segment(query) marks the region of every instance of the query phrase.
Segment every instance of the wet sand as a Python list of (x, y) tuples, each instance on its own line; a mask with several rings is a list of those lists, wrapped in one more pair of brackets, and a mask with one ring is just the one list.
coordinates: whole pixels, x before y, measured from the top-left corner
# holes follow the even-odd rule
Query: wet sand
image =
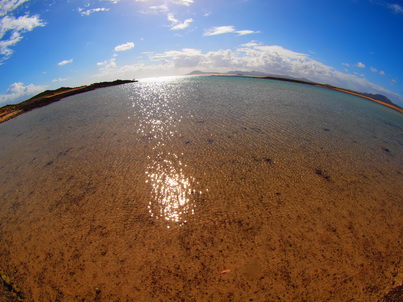
[[(336, 142), (332, 134), (339, 129), (318, 124), (316, 133), (302, 135), (259, 123), (259, 116), (253, 121), (220, 119), (206, 111), (192, 117), (180, 119), (183, 114), (178, 106), (177, 110), (159, 118), (163, 124), (147, 118), (120, 122), (123, 132), (111, 126), (120, 118), (110, 111), (101, 116), (105, 123), (86, 123), (84, 112), (73, 121), (66, 120), (62, 115), (53, 117), (41, 110), (31, 112), (37, 120), (52, 118), (59, 121), (51, 127), (40, 121), (35, 134), (27, 131), (14, 120), (1, 125), (9, 125), (3, 138), (6, 142), (15, 139), (14, 145), (1, 148), (0, 272), (9, 278), (7, 284), (28, 301), (378, 301), (402, 282), (402, 193), (401, 154), (398, 146), (387, 146), (370, 137), (352, 138), (348, 136)], [(359, 142), (373, 139), (372, 149), (364, 148)], [(4, 161), (20, 150), (26, 150), (14, 161)], [(57, 104), (60, 113), (69, 109), (62, 102)], [(88, 94), (96, 99), (99, 94)]]

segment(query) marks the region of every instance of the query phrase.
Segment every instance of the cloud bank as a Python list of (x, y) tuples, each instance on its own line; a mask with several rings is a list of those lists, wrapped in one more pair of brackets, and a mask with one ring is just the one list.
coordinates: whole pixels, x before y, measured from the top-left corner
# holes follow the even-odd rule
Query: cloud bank
[(307, 54), (296, 52), (277, 45), (262, 45), (254, 41), (241, 45), (236, 49), (222, 49), (214, 51), (204, 52), (198, 49), (186, 48), (179, 50), (172, 50), (161, 53), (148, 53), (151, 64), (138, 63), (131, 65), (119, 66), (115, 64), (108, 69), (102, 68), (94, 77), (109, 79), (118, 78), (131, 78), (135, 75), (139, 77), (172, 75), (177, 74), (184, 74), (194, 70), (225, 72), (237, 70), (242, 71), (254, 71), (305, 79), (319, 83), (328, 84), (361, 92), (376, 93), (384, 94), (399, 104), (403, 104), (403, 97), (371, 82), (361, 76), (339, 71), (312, 58)]
[(10, 85), (7, 91), (7, 94), (1, 95), (0, 96), (0, 106), (2, 106), (6, 104), (15, 104), (25, 100), (45, 90), (47, 86), (38, 86), (31, 84), (24, 86), (23, 82), (18, 82), (11, 85)]

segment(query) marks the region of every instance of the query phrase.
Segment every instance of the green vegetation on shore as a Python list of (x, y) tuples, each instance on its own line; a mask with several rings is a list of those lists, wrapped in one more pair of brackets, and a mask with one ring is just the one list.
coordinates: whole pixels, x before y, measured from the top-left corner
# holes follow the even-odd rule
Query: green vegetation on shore
[(116, 80), (111, 82), (103, 82), (95, 83), (90, 85), (77, 87), (73, 88), (67, 87), (62, 87), (58, 89), (54, 90), (47, 90), (29, 99), (18, 104), (10, 105), (5, 106), (0, 108), (0, 123), (4, 122), (17, 116), (21, 114), (32, 110), (36, 108), (39, 108), (60, 100), (65, 97), (70, 96), (77, 94), (86, 92), (100, 88), (108, 87), (130, 83), (137, 82), (136, 80)]

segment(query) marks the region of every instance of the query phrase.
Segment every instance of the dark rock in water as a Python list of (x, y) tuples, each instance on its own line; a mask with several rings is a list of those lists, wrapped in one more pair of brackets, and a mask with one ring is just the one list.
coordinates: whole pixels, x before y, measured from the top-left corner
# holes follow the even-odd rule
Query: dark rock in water
[(207, 139), (207, 141), (210, 145), (211, 144), (215, 141), (212, 139)]
[(320, 176), (327, 181), (331, 182), (332, 181), (331, 177), (327, 174), (327, 172), (321, 169), (316, 169), (315, 171), (315, 175), (316, 173), (319, 177)]
[(266, 158), (262, 158), (263, 161), (270, 164), (274, 162), (273, 161), (271, 158), (265, 157)]
[(387, 153), (390, 153), (390, 150), (387, 148), (383, 148), (381, 149)]
[(323, 171), (320, 169), (316, 169), (315, 172), (317, 175), (323, 175)]
[(323, 128), (323, 130), (329, 132), (331, 130), (328, 128)]
[(188, 141), (185, 141), (184, 144), (190, 144), (192, 142)]
[(53, 161), (50, 161), (46, 163), (45, 166), (45, 167), (49, 166), (53, 164)]

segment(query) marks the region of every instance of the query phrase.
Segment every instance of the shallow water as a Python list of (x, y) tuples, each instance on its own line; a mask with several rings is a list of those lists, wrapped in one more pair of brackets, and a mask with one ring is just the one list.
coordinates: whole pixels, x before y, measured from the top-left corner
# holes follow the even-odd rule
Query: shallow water
[(49, 300), (216, 301), (250, 301), (355, 300), (376, 301), (402, 280), (401, 252), (402, 224), (402, 169), (403, 119), (401, 114), (372, 102), (342, 93), (310, 86), (265, 80), (227, 77), (182, 77), (156, 80), (101, 89), (71, 97), (21, 116), (0, 125), (0, 271), (10, 276), (26, 298), (37, 300)]

